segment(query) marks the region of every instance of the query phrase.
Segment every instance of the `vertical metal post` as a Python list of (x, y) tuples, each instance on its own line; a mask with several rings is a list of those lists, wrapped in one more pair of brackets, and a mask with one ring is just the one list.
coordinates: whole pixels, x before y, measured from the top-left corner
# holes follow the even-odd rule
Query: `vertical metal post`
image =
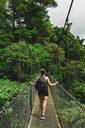
[(20, 65), (21, 67), (20, 62), (20, 53), (19, 55), (19, 66), (18, 64), (19, 68), (18, 66), (19, 70), (18, 69), (19, 77), (18, 75), (19, 83), (20, 81), (21, 73), (20, 75), (21, 71), (21, 69)]
[(30, 115), (32, 111), (32, 85), (30, 85)]

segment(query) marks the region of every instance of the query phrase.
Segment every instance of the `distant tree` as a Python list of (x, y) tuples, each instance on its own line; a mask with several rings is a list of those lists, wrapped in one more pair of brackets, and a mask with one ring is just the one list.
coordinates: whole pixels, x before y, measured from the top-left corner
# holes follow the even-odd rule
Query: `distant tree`
[(70, 28), (72, 24), (68, 24), (65, 30), (62, 29), (64, 28), (54, 27), (54, 34), (52, 38), (51, 37), (51, 42), (54, 42), (64, 49), (65, 53), (65, 57), (68, 61), (68, 59), (72, 60), (70, 59), (77, 60), (78, 60), (83, 56), (85, 55), (83, 54), (84, 52), (83, 46), (81, 44), (81, 40), (80, 40), (73, 35), (70, 31)]
[(52, 64), (57, 64), (58, 62), (62, 62), (64, 59), (64, 52), (62, 48), (60, 47), (55, 43), (48, 43), (50, 44), (46, 44), (45, 48), (48, 52), (50, 55), (51, 61), (54, 63)]
[[(5, 50), (0, 53), (2, 54), (3, 52), (2, 58), (0, 60), (4, 60), (3, 61), (0, 66), (1, 66), (1, 68), (0, 72), (4, 71), (3, 72), (4, 77), (5, 76), (7, 76), (7, 78), (9, 78), (17, 80), (20, 78), (21, 80), (25, 80), (32, 72), (33, 70), (33, 72), (38, 70), (42, 67), (46, 67), (46, 65), (49, 61), (50, 60), (49, 57), (49, 53), (43, 48), (41, 44), (36, 44), (34, 45), (28, 44), (29, 49), (28, 47), (27, 49), (26, 43), (23, 41), (22, 41), (18, 43), (15, 43), (5, 48)], [(3, 67), (2, 65), (3, 62)]]
[(0, 0), (0, 48), (6, 47), (9, 43), (10, 45), (10, 41), (12, 38), (12, 36), (11, 31), (12, 33), (11, 29), (11, 28), (7, 19), (6, 6), (6, 0)]
[[(8, 6), (7, 6), (8, 11), (7, 12), (8, 16), (8, 20), (12, 28), (12, 30), (14, 34), (13, 34), (15, 38), (15, 40), (19, 40), (21, 34), (21, 39), (25, 39), (26, 41), (35, 43), (36, 42), (41, 42), (41, 43), (49, 40), (49, 39), (52, 35), (52, 28), (51, 24), (49, 20), (49, 17), (47, 13), (47, 7), (54, 7), (58, 5), (56, 4), (55, 0), (32, 0), (28, 1), (24, 0), (20, 1), (21, 0), (14, 1), (16, 0), (10, 0), (12, 1), (8, 1)], [(21, 28), (19, 27), (22, 26)]]
[(78, 35), (76, 39), (80, 42), (81, 45), (83, 45), (83, 44), (85, 40), (85, 39), (80, 39), (80, 37)]

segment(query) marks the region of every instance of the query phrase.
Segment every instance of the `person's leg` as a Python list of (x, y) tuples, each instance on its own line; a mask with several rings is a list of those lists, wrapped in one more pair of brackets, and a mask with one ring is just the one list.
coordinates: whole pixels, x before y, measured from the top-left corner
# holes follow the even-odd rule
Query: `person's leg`
[(40, 111), (42, 114), (42, 95), (39, 95), (39, 99)]
[(41, 114), (44, 115), (46, 110), (46, 106), (48, 98), (48, 96), (42, 96), (42, 97), (41, 101), (42, 99), (41, 106)]

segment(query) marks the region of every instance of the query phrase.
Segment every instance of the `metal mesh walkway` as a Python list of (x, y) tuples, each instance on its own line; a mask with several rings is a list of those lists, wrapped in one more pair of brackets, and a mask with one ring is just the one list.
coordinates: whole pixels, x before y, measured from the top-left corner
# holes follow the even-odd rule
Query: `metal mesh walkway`
[(46, 111), (46, 119), (45, 120), (41, 120), (39, 116), (39, 100), (37, 95), (36, 98), (33, 110), (30, 120), (28, 127), (29, 128), (59, 128), (60, 127), (59, 124), (58, 117), (55, 110), (54, 104), (52, 98), (51, 94), (49, 91), (49, 95)]

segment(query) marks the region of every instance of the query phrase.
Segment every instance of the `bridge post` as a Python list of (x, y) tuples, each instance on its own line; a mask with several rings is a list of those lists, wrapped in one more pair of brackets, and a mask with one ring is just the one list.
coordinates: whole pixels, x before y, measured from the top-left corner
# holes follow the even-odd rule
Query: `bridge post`
[(30, 84), (30, 115), (32, 111), (32, 86)]

